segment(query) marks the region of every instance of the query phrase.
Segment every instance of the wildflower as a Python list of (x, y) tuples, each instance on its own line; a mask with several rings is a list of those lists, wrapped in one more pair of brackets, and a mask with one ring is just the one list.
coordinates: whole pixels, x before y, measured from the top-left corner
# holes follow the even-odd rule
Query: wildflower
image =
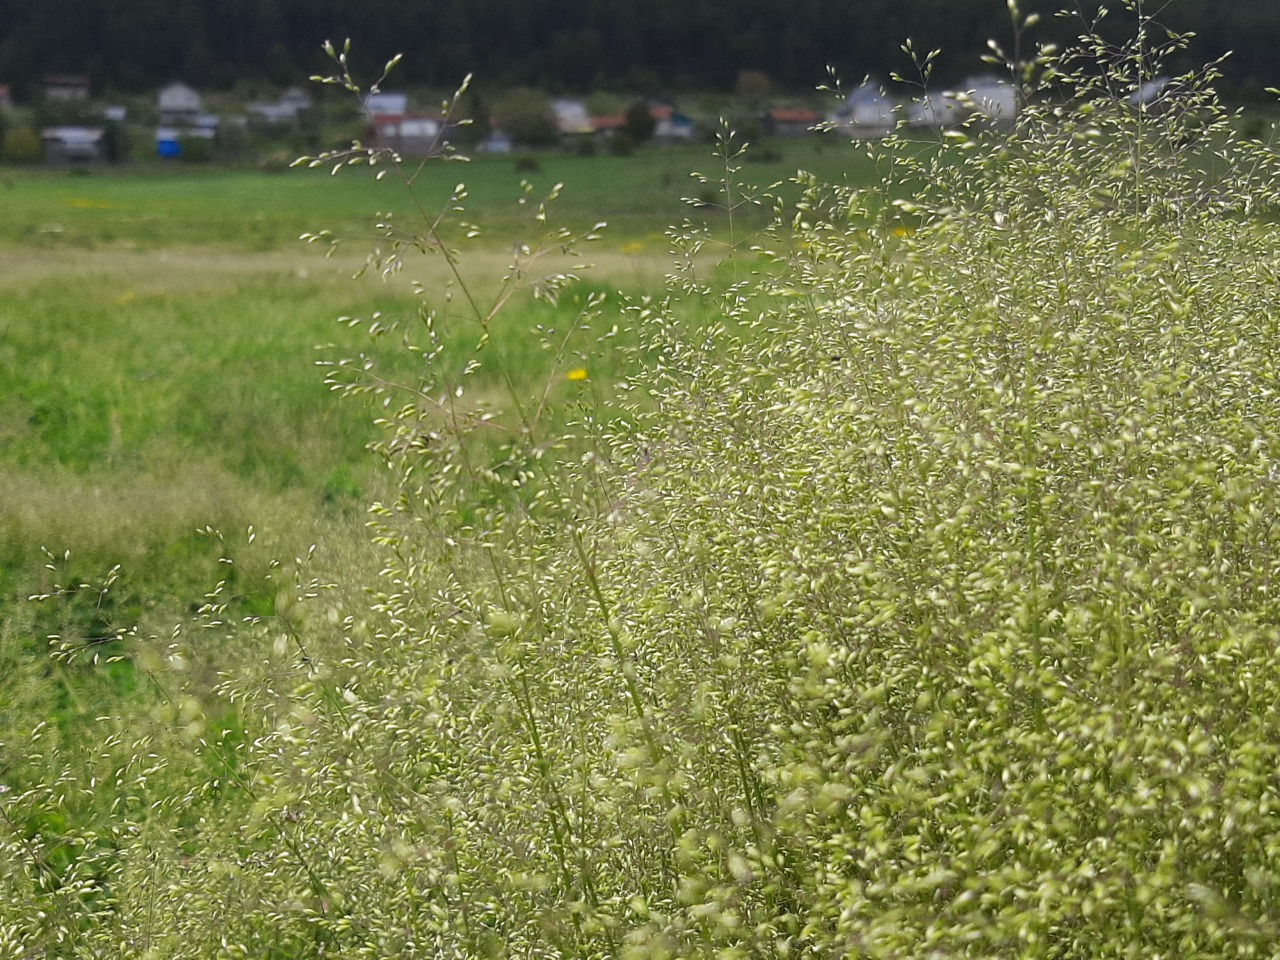
[(572, 382), (581, 382), (588, 379), (588, 371), (584, 368), (579, 367), (569, 370), (566, 374), (566, 379)]

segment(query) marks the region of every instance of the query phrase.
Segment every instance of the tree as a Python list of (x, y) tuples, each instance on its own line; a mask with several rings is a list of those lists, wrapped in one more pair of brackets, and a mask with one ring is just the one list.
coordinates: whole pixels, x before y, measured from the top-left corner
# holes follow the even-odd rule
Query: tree
[(512, 137), (513, 141), (524, 146), (533, 147), (551, 146), (558, 142), (559, 135), (554, 120), (550, 103), (545, 94), (532, 88), (517, 88), (503, 97), (494, 113), (500, 126)]
[(625, 132), (632, 142), (637, 144), (645, 142), (651, 139), (656, 128), (656, 122), (647, 104), (640, 100), (632, 103), (625, 112)]

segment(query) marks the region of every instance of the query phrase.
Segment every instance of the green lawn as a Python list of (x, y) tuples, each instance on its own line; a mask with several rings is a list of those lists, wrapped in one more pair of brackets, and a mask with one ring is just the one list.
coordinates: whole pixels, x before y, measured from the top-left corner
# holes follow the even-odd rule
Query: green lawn
[[(325, 229), (356, 236), (366, 233), (378, 212), (392, 212), (398, 221), (413, 218), (418, 211), (393, 173), (380, 183), (368, 168), (345, 170), (334, 184), (325, 170), (268, 173), (252, 170), (198, 170), (149, 166), (135, 169), (60, 173), (4, 171), (0, 178), (7, 213), (0, 227), (0, 246), (96, 248), (106, 246), (152, 250), (184, 245), (215, 246), (256, 251), (288, 247), (303, 232)], [(696, 170), (718, 179), (723, 169), (707, 145), (664, 149), (653, 147), (628, 157), (540, 154), (527, 158), (537, 169), (526, 169), (512, 156), (481, 156), (465, 163), (431, 162), (417, 178), (416, 192), (425, 209), (434, 213), (458, 181), (469, 185), (468, 219), (495, 231), (495, 242), (519, 237), (521, 182), (528, 180), (536, 200), (558, 183), (566, 184), (556, 208), (561, 222), (580, 229), (601, 220), (610, 221), (615, 233), (632, 239), (658, 234), (690, 212), (682, 198), (699, 196), (706, 189), (690, 176)], [(765, 185), (791, 177), (801, 167), (829, 180), (847, 177), (865, 183), (874, 171), (863, 152), (837, 141), (810, 140), (769, 144), (769, 163), (745, 163), (742, 176), (749, 183)]]
[[(531, 273), (589, 261), (588, 284), (555, 306), (518, 296), (494, 321), (486, 368), (471, 383), (479, 400), (510, 372), (530, 396), (568, 388), (565, 371), (589, 361), (542, 348), (545, 334), (572, 322), (590, 292), (657, 293), (672, 262), (665, 227), (689, 216), (722, 233), (730, 220), (722, 208), (688, 206), (680, 198), (715, 192), (690, 174), (701, 169), (714, 182), (725, 168), (710, 146), (643, 150), (629, 157), (540, 154), (529, 160), (485, 155), (469, 163), (432, 163), (418, 173), (412, 193), (392, 176), (378, 182), (367, 169), (275, 172), (157, 167), (65, 172), (6, 170), (0, 176), (6, 215), (0, 226), (0, 483), (0, 585), (10, 619), (24, 596), (52, 585), (43, 550), (73, 556), (63, 574), (91, 580), (120, 562), (132, 593), (131, 615), (152, 608), (160, 618), (194, 601), (216, 576), (218, 544), (193, 532), (208, 525), (230, 532), (254, 525), (274, 533), (273, 548), (284, 554), (303, 549), (319, 527), (363, 538), (361, 511), (379, 485), (382, 471), (365, 446), (377, 436), (369, 403), (339, 401), (325, 385), (320, 362), (365, 356), (388, 378), (413, 383), (420, 359), (401, 348), (401, 333), (370, 340), (366, 328), (334, 323), (339, 316), (380, 318), (420, 335), (420, 309), (433, 309), (447, 346), (440, 362), (459, 371), (479, 335), (439, 256), (410, 260), (403, 273), (385, 284), (373, 275), (351, 279), (378, 241), (374, 223), (386, 212), (404, 229), (421, 229), (423, 210), (433, 216), (458, 181), (468, 183), (463, 219), (483, 228), (464, 253), (463, 266), (482, 305), (500, 294), (496, 282), (517, 243), (534, 241), (546, 229), (534, 222), (537, 203), (557, 182), (565, 185), (549, 221), (580, 232), (603, 220), (610, 226), (579, 260), (536, 264)], [(874, 170), (862, 151), (834, 142), (772, 143), (767, 163), (742, 163), (741, 180), (760, 186), (785, 180), (803, 166), (829, 179), (867, 180)], [(617, 377), (632, 339), (624, 329), (589, 362), (594, 382)], [(302, 244), (299, 234), (329, 229), (344, 242), (329, 258), (324, 246)], [(739, 240), (765, 220), (763, 211), (741, 206), (734, 213)]]

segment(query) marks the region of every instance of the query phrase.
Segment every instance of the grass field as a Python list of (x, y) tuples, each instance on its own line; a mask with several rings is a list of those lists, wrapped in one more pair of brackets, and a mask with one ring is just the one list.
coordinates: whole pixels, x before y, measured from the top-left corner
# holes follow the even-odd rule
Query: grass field
[[(336, 184), (328, 182), (328, 170), (295, 170), (272, 174), (252, 170), (202, 171), (148, 167), (135, 170), (58, 173), (0, 172), (7, 218), (0, 228), (0, 246), (30, 249), (107, 247), (148, 250), (193, 246), (259, 251), (291, 248), (301, 232), (327, 229), (354, 237), (366, 234), (377, 212), (391, 212), (406, 220), (417, 214), (404, 189), (376, 180), (368, 169), (345, 171)], [(715, 179), (722, 175), (710, 146), (651, 148), (634, 155), (581, 157), (550, 153), (525, 158), (537, 169), (522, 169), (518, 157), (484, 155), (463, 164), (430, 163), (417, 179), (416, 192), (425, 209), (434, 212), (457, 182), (466, 182), (470, 192), (467, 219), (494, 232), (493, 242), (522, 239), (521, 183), (527, 180), (539, 197), (560, 181), (567, 186), (557, 206), (558, 216), (570, 228), (587, 227), (601, 219), (610, 221), (614, 239), (622, 243), (661, 237), (664, 229), (690, 213), (682, 198), (699, 196), (705, 190), (689, 175), (696, 170)], [(866, 182), (873, 170), (865, 154), (843, 142), (823, 139), (769, 144), (767, 162), (745, 164), (743, 179), (758, 185), (787, 180), (800, 167), (827, 179)]]
[[(657, 293), (672, 262), (664, 228), (688, 216), (727, 231), (725, 211), (681, 202), (713, 189), (690, 176), (696, 169), (717, 180), (724, 168), (708, 147), (648, 150), (630, 157), (538, 155), (531, 170), (506, 156), (425, 168), (412, 195), (399, 183), (375, 180), (368, 170), (268, 172), (236, 170), (4, 171), (0, 179), (7, 214), (0, 228), (0, 485), (0, 582), (7, 618), (60, 577), (94, 581), (119, 562), (124, 568), (117, 623), (148, 614), (161, 622), (199, 598), (218, 573), (216, 560), (225, 547), (196, 530), (209, 526), (237, 535), (253, 523), (282, 555), (342, 528), (354, 540), (382, 474), (366, 446), (376, 435), (368, 404), (341, 402), (327, 391), (316, 362), (370, 353), (390, 373), (412, 380), (414, 358), (391, 336), (373, 345), (365, 331), (333, 322), (339, 315), (414, 322), (422, 301), (441, 310), (442, 323), (463, 335), (461, 357), (475, 338), (444, 298), (448, 272), (441, 257), (419, 259), (391, 284), (353, 276), (379, 238), (373, 226), (380, 212), (409, 227), (440, 205), (458, 180), (468, 184), (465, 218), (484, 229), (463, 258), (482, 298), (490, 295), (514, 244), (536, 238), (532, 205), (558, 182), (566, 185), (550, 219), (580, 232), (603, 220), (610, 226), (582, 258), (594, 265), (584, 289), (558, 306), (521, 299), (499, 316), (491, 352), (533, 392), (564, 374), (532, 334), (571, 319), (589, 290)], [(744, 164), (745, 182), (770, 185), (808, 167), (827, 179), (868, 179), (872, 165), (860, 151), (837, 142), (773, 144), (770, 162)], [(299, 241), (299, 234), (324, 229), (344, 240), (331, 256)], [(749, 207), (735, 211), (741, 238), (764, 221), (763, 214)], [(616, 376), (617, 350), (590, 372), (598, 380)], [(44, 550), (72, 559), (47, 570)], [(534, 200), (520, 204), (525, 180)]]

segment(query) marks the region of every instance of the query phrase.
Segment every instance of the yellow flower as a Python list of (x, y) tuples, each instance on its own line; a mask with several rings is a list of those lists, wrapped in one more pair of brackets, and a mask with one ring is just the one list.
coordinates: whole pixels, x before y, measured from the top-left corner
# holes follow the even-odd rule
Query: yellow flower
[(588, 371), (584, 368), (579, 367), (569, 370), (566, 374), (566, 379), (572, 382), (580, 382), (588, 379)]

